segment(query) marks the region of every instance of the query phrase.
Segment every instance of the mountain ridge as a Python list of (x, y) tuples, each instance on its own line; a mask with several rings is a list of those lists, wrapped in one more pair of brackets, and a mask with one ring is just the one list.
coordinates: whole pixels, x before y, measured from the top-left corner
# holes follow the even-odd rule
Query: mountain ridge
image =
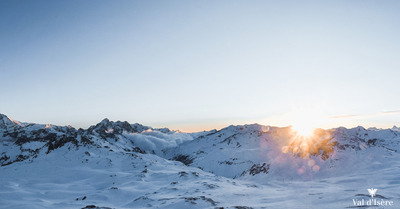
[[(312, 137), (306, 139), (296, 135), (290, 127), (277, 127), (254, 124), (230, 126), (217, 130), (189, 133), (185, 133), (164, 128), (158, 129), (143, 125), (105, 119), (87, 129), (76, 129), (70, 126), (60, 126), (18, 122), (4, 115), (0, 115), (0, 188), (2, 195), (0, 199), (5, 208), (25, 208), (33, 205), (39, 208), (84, 208), (88, 206), (111, 208), (146, 208), (150, 207), (167, 208), (247, 208), (277, 207), (296, 208), (309, 208), (309, 205), (298, 205), (301, 199), (310, 199), (320, 208), (332, 208), (335, 198), (339, 193), (341, 199), (356, 197), (361, 193), (353, 189), (364, 187), (376, 187), (375, 183), (380, 181), (379, 189), (390, 193), (382, 194), (387, 199), (397, 200), (396, 182), (399, 170), (400, 132), (393, 129), (366, 129), (360, 126), (350, 129), (342, 127), (327, 130), (317, 129)], [(282, 197), (290, 198), (294, 195), (302, 198), (284, 201), (286, 205), (282, 205)], [(61, 198), (54, 194), (64, 190), (68, 191)], [(352, 204), (351, 200), (347, 203), (339, 203), (340, 207), (347, 207)], [(22, 204), (11, 201), (9, 197), (16, 197)], [(32, 202), (31, 198), (38, 198), (45, 201)], [(308, 189), (307, 184), (313, 184), (315, 189)], [(36, 192), (27, 194), (23, 190)], [(328, 199), (330, 203), (326, 204), (323, 200)], [(117, 198), (117, 202), (107, 197)], [(87, 186), (80, 185), (83, 181)]]

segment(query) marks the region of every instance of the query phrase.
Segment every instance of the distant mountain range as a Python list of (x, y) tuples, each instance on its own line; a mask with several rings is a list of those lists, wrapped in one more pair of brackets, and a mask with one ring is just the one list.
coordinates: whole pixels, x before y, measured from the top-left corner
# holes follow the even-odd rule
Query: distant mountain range
[[(274, 127), (255, 124), (235, 126), (231, 126), (218, 130), (190, 133), (185, 133), (164, 128), (154, 128), (135, 123), (104, 120), (86, 129), (76, 129), (70, 126), (45, 125), (19, 122), (0, 113), (0, 208), (146, 208), (150, 207), (165, 208), (310, 208), (338, 208), (352, 206), (352, 198), (363, 196), (364, 188), (379, 187), (377, 198), (380, 191), (387, 192), (382, 198), (400, 202), (400, 179), (397, 175), (400, 171), (399, 151), (400, 147), (400, 128), (395, 126), (391, 129), (380, 129), (359, 127), (348, 129), (342, 127), (328, 130), (317, 129), (311, 137), (298, 136), (290, 127)], [(336, 203), (335, 197), (341, 199), (345, 203)]]

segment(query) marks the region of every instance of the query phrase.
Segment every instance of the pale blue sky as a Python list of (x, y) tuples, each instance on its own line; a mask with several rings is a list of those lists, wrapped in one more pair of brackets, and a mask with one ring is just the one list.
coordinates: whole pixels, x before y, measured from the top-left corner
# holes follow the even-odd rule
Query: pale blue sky
[[(332, 119), (324, 127), (346, 126), (350, 127), (359, 125), (383, 127), (399, 126), (400, 112), (400, 1), (394, 1), (143, 1), (26, 1), (1, 0), (0, 5), (0, 112), (21, 121), (88, 127), (106, 117), (112, 120), (125, 120), (158, 127), (162, 126), (190, 131), (222, 127), (231, 124), (258, 123), (269, 125), (291, 125), (289, 121), (280, 117), (298, 108), (318, 108)], [(347, 115), (352, 117), (335, 117)]]

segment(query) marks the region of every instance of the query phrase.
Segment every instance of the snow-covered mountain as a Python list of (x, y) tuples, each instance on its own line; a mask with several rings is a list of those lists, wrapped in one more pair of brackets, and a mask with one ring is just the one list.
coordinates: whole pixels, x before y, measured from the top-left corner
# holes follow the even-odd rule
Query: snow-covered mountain
[[(340, 128), (329, 130), (317, 130), (313, 138), (305, 141), (289, 128), (279, 128), (255, 124), (240, 126), (230, 126), (218, 131), (214, 131), (171, 149), (167, 150), (165, 156), (170, 159), (184, 159), (188, 165), (199, 167), (206, 171), (230, 178), (240, 179), (245, 176), (255, 176), (259, 174), (268, 179), (303, 179), (333, 177), (351, 172), (359, 172), (351, 168), (355, 165), (370, 167), (370, 163), (378, 163), (399, 150), (400, 146), (400, 132), (389, 129), (383, 130), (367, 130), (362, 127), (357, 127), (352, 129)], [(362, 157), (371, 158), (365, 166)]]
[(400, 166), (399, 155), (400, 132), (396, 126), (391, 129), (339, 128), (328, 130), (317, 129), (312, 137), (306, 138), (299, 136), (289, 127), (280, 128), (255, 124), (239, 126), (231, 126), (218, 130), (193, 133), (184, 133), (163, 128), (157, 129), (142, 125), (119, 121), (115, 122), (105, 119), (99, 123), (86, 129), (78, 129), (68, 126), (43, 125), (16, 121), (0, 113), (0, 208), (200, 208), (336, 208), (357, 207), (352, 200), (368, 198), (367, 188), (378, 188), (377, 197), (386, 201), (391, 201), (398, 207), (400, 203)]

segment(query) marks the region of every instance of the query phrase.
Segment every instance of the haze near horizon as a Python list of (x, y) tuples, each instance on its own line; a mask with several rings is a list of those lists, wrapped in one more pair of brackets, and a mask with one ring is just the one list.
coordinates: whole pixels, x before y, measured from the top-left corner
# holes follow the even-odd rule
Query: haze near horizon
[(192, 131), (224, 127), (231, 124), (259, 123), (264, 125), (281, 126), (301, 124), (323, 128), (364, 126), (369, 127), (388, 128), (399, 124), (400, 112), (400, 99), (398, 95), (400, 72), (399, 15), (400, 3), (396, 1), (265, 1), (206, 1), (196, 2), (174, 1), (63, 1), (0, 1), (0, 79), (1, 96), (0, 112), (20, 121), (66, 125), (85, 128), (106, 118), (153, 126)]

